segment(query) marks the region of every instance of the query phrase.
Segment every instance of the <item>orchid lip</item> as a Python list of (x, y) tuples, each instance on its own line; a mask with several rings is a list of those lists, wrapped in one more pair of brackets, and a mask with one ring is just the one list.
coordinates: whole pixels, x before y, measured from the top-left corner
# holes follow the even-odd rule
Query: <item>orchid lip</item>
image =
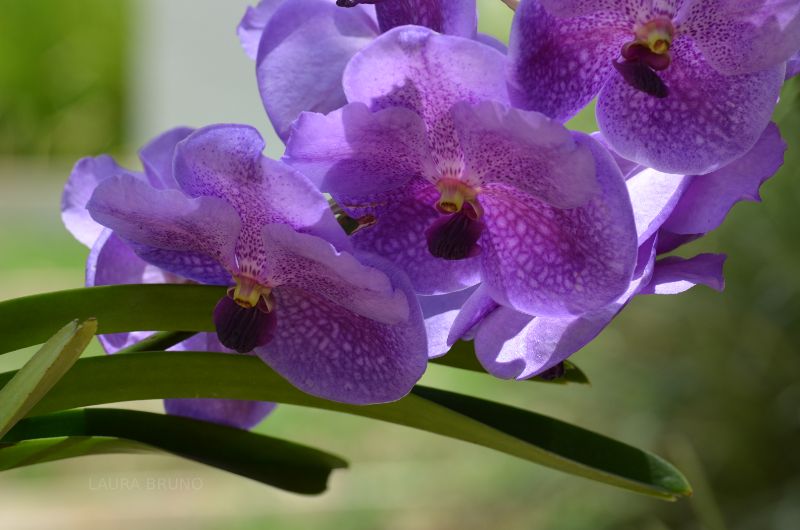
[(485, 226), (469, 202), (460, 211), (438, 218), (425, 232), (429, 252), (435, 257), (450, 260), (460, 260), (477, 256), (482, 251), (478, 242)]
[(665, 70), (670, 67), (671, 61), (670, 50), (675, 30), (670, 19), (664, 18), (658, 18), (636, 27), (634, 32), (636, 38), (623, 46), (620, 53), (623, 60), (619, 62), (613, 62), (614, 66), (628, 84), (640, 91), (656, 98), (666, 98), (669, 92), (667, 87), (657, 72)]
[(644, 62), (637, 60), (627, 60), (619, 62), (615, 61), (612, 64), (628, 84), (637, 90), (653, 97), (660, 98), (668, 97), (669, 91), (667, 86), (657, 73)]
[(240, 353), (247, 353), (258, 347), (268, 344), (273, 339), (277, 323), (277, 318), (274, 310), (275, 306), (274, 296), (270, 295), (268, 297), (260, 296), (255, 305), (250, 307), (243, 305), (234, 299), (232, 295), (233, 288), (220, 300), (214, 310), (213, 317), (219, 340), (223, 345)]

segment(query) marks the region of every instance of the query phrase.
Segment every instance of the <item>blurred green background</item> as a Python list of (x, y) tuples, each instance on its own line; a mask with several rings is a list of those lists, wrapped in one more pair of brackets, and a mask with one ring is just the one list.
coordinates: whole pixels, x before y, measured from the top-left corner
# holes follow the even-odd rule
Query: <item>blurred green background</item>
[[(178, 459), (150, 456), (97, 457), (52, 464), (0, 474), (0, 529), (259, 529), (263, 528), (384, 529), (469, 529), (792, 530), (800, 528), (800, 228), (796, 217), (800, 188), (800, 79), (786, 86), (776, 117), (790, 148), (783, 170), (763, 187), (763, 204), (738, 204), (721, 229), (686, 248), (682, 253), (727, 252), (727, 289), (722, 295), (702, 287), (676, 297), (639, 297), (594, 343), (573, 357), (593, 380), (588, 388), (506, 382), (434, 366), (425, 377), (425, 383), (465, 391), (553, 415), (667, 456), (685, 472), (696, 489), (693, 499), (666, 503), (565, 475), (466, 444), (362, 419), (282, 405), (258, 430), (324, 448), (350, 459), (352, 468), (334, 475), (329, 493), (315, 498), (295, 496)], [(234, 30), (247, 2), (222, 0), (123, 1), (91, 0), (0, 0), (0, 299), (81, 285), (86, 252), (61, 226), (58, 206), (61, 187), (77, 157), (109, 152), (133, 167), (138, 146), (165, 128), (181, 124), (198, 126), (217, 121), (248, 122), (267, 134), (270, 129), (258, 100), (252, 64), (239, 49)], [(480, 0), (482, 29), (506, 41), (511, 12), (497, 0)], [(0, 358), (2, 371), (19, 366), (30, 353), (24, 350)], [(574, 128), (593, 129), (591, 109), (575, 120)], [(269, 153), (278, 157), (281, 146), (270, 132)], [(160, 411), (158, 401), (129, 406)], [(146, 480), (163, 478), (162, 487), (147, 489)]]

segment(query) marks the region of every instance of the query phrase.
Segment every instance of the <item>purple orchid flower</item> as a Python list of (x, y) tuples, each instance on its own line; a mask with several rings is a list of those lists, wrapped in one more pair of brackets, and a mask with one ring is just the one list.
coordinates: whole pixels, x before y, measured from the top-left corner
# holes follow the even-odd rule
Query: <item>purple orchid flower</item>
[(480, 39), (500, 47), (504, 46), (490, 37), (477, 34), (477, 12), (475, 0), (392, 0), (366, 5), (362, 2), (348, 2), (352, 7), (344, 9), (331, 0), (262, 0), (257, 6), (248, 8), (238, 28), (238, 33), (243, 47), (248, 55), (255, 60), (259, 89), (265, 109), (278, 135), (285, 141), (288, 137), (292, 123), (302, 111), (329, 112), (344, 105), (346, 101), (342, 88), (342, 74), (347, 63), (354, 54), (374, 40), (378, 35), (395, 27), (410, 24), (425, 26), (442, 33)]
[(110, 229), (145, 262), (193, 282), (232, 286), (213, 312), (220, 342), (227, 347), (240, 352), (252, 351), (301, 390), (327, 399), (362, 404), (395, 400), (405, 395), (424, 372), (426, 361), (426, 337), (420, 309), (404, 276), (375, 256), (349, 254), (350, 244), (322, 196), (307, 179), (288, 166), (263, 157), (264, 142), (256, 130), (247, 126), (219, 125), (198, 130), (176, 145), (173, 166), (174, 188), (161, 188), (126, 173), (106, 179), (96, 187), (86, 207), (95, 221)]
[(614, 301), (627, 287), (636, 259), (636, 234), (630, 202), (620, 172), (607, 151), (589, 136), (570, 132), (541, 114), (508, 108), (503, 54), (473, 40), (437, 34), (426, 28), (408, 26), (387, 32), (353, 58), (344, 73), (344, 87), (350, 104), (327, 115), (304, 113), (296, 123), (284, 159), (307, 175), (355, 218), (371, 216), (378, 222), (352, 235), (355, 246), (387, 257), (408, 273), (418, 294), (431, 295), (461, 290), (482, 281), (495, 299), (525, 312), (553, 315), (578, 314)]
[[(660, 240), (680, 241), (681, 236), (699, 237), (719, 226), (733, 205), (740, 200), (758, 200), (759, 187), (781, 167), (786, 147), (775, 124), (770, 124), (752, 149), (740, 159), (710, 174), (699, 176), (686, 176), (661, 173), (648, 168), (633, 169), (627, 181), (633, 204), (640, 247), (637, 267), (627, 290), (616, 300), (601, 309), (566, 318), (531, 316), (499, 305), (482, 285), (473, 293), (454, 320), (446, 341), (448, 347), (460, 339), (473, 339), (477, 357), (487, 371), (500, 378), (526, 379), (554, 368), (597, 336), (635, 295), (656, 294), (679, 294), (700, 283), (721, 291), (725, 285), (722, 272), (725, 256), (717, 254), (701, 254), (689, 259), (674, 256), (658, 258)], [(436, 311), (429, 311), (426, 317), (430, 320), (438, 316)], [(431, 337), (431, 342), (441, 342), (441, 337)], [(432, 333), (443, 328), (429, 327)]]
[(614, 150), (636, 163), (670, 173), (703, 174), (721, 168), (751, 149), (769, 122), (784, 79), (787, 60), (800, 48), (800, 2), (776, 0), (523, 0), (516, 13), (511, 36), (509, 78), (513, 103), (522, 108), (539, 111), (565, 122), (599, 94), (596, 113), (600, 129)]
[[(172, 160), (176, 144), (191, 133), (192, 129), (176, 127), (153, 140), (140, 151), (140, 159), (144, 168), (144, 173), (129, 171), (117, 165), (111, 157), (105, 155), (94, 158), (84, 158), (76, 164), (65, 187), (62, 203), (62, 217), (67, 228), (79, 241), (91, 248), (86, 267), (86, 286), (145, 283), (180, 283), (186, 280), (145, 262), (135, 254), (131, 248), (110, 230), (105, 229), (91, 218), (86, 206), (95, 188), (103, 181), (119, 175), (125, 175), (146, 182), (159, 189), (178, 188), (172, 173)], [(245, 429), (253, 428), (275, 408), (274, 403), (245, 400), (215, 399), (165, 399), (164, 404), (168, 414), (185, 416)], [(106, 352), (113, 354), (150, 336), (152, 331), (98, 335), (98, 339)], [(171, 350), (233, 352), (223, 347), (214, 333), (201, 333), (173, 347)]]

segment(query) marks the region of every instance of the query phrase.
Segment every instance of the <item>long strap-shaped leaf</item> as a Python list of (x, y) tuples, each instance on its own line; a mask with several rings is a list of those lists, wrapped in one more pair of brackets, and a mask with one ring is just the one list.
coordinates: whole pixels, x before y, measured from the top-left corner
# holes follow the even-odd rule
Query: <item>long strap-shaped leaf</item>
[(0, 470), (9, 469), (83, 455), (115, 453), (153, 453), (166, 452), (222, 469), (283, 489), (297, 493), (314, 494), (325, 491), (330, 473), (336, 468), (347, 468), (347, 463), (339, 457), (305, 446), (251, 432), (186, 418), (137, 411), (114, 409), (87, 409), (38, 416), (23, 420), (0, 441)]
[(90, 319), (83, 323), (73, 321), (64, 326), (47, 341), (0, 391), (0, 437), (6, 434), (52, 387), (69, 369), (78, 359), (94, 336), (97, 328), (96, 320)]
[(14, 299), (0, 302), (0, 353), (5, 353), (44, 342), (66, 322), (94, 317), (99, 321), (98, 334), (133, 331), (213, 331), (212, 309), (225, 292), (225, 287), (194, 285), (161, 284), (145, 285), (137, 284), (94, 287), (54, 292)]
[[(256, 358), (203, 352), (146, 352), (80, 360), (52, 391), (31, 412), (37, 414), (96, 404), (156, 398), (209, 397), (272, 401), (344, 412), (404, 425), (480, 445), (573, 474), (654, 496), (670, 499), (691, 493), (690, 487), (680, 472), (659, 457), (595, 433), (532, 412), (450, 392), (418, 387), (408, 396), (394, 403), (370, 406), (352, 406), (315, 398), (297, 390)], [(0, 384), (4, 383), (14, 374), (2, 374)]]
[[(53, 292), (0, 302), (0, 321), (2, 328), (0, 335), (0, 354), (42, 343), (58, 330), (57, 322), (66, 322), (76, 318), (96, 317), (100, 322), (98, 334), (135, 331), (153, 331), (176, 332), (159, 334), (145, 344), (132, 346), (128, 351), (142, 351), (148, 346), (152, 349), (165, 348), (188, 336), (190, 332), (213, 331), (212, 312), (214, 305), (224, 293), (222, 286), (146, 284), (95, 287)], [(432, 360), (438, 364), (485, 373), (475, 357), (472, 343), (458, 342), (447, 356)], [(588, 378), (574, 364), (568, 364), (565, 376), (553, 382), (588, 383)], [(544, 381), (537, 377), (530, 381)]]

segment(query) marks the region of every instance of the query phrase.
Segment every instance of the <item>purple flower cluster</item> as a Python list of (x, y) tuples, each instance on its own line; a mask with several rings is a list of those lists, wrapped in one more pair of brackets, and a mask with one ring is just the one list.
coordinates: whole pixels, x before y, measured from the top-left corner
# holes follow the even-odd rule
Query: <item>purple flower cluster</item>
[[(268, 117), (287, 147), (282, 162), (263, 157), (264, 142), (254, 128), (237, 124), (170, 130), (140, 150), (143, 172), (126, 171), (107, 156), (79, 160), (67, 184), (63, 204), (63, 220), (78, 240), (91, 247), (86, 284), (193, 282), (229, 287), (213, 311), (217, 334), (199, 334), (176, 348), (256, 355), (301, 390), (327, 399), (360, 404), (394, 401), (406, 394), (423, 374), (428, 358), (445, 354), (456, 340), (473, 340), (481, 365), (497, 377), (525, 379), (553, 369), (596, 336), (635, 295), (680, 293), (700, 283), (721, 290), (724, 255), (702, 254), (689, 259), (664, 255), (718, 227), (737, 200), (758, 200), (758, 189), (782, 164), (785, 146), (770, 116), (785, 77), (796, 74), (800, 32), (800, 8), (796, 2), (712, 0), (522, 0), (514, 19), (510, 49), (478, 32), (475, 0), (265, 0), (248, 9), (238, 29), (243, 48), (255, 60), (258, 85)], [(167, 400), (167, 411), (250, 428), (271, 410), (272, 404), (229, 400)], [(589, 135), (567, 130), (562, 124), (596, 97), (600, 132)], [(143, 338), (139, 333), (102, 337), (109, 353)]]

